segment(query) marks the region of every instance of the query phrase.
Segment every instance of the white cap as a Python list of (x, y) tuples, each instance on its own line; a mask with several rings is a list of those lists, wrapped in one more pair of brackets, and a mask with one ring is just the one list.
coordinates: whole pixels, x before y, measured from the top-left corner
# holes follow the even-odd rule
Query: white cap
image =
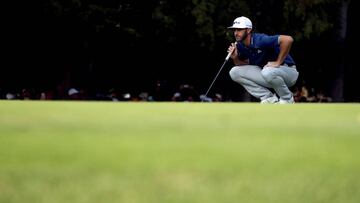
[(77, 89), (73, 88), (72, 88), (68, 90), (68, 95), (71, 96), (71, 95), (79, 93), (79, 91)]
[(227, 28), (229, 29), (236, 29), (251, 28), (252, 30), (252, 23), (250, 19), (246, 17), (242, 16), (237, 18), (233, 21), (233, 25), (230, 27)]
[(6, 95), (6, 99), (11, 100), (16, 98), (16, 96), (15, 95), (11, 93), (7, 93)]

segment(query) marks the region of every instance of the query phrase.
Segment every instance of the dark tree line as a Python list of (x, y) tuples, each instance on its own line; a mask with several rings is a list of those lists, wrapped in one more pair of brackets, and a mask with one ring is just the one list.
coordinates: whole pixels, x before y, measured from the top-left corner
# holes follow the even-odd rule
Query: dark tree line
[[(356, 66), (356, 56), (349, 49), (356, 49), (355, 44), (358, 42), (354, 25), (357, 15), (356, 1), (346, 0), (324, 0), (312, 1), (300, 0), (270, 1), (230, 0), (151, 0), (147, 1), (133, 0), (42, 0), (20, 4), (15, 3), (7, 16), (8, 20), (5, 33), (7, 37), (5, 44), (6, 52), (0, 84), (1, 89), (29, 87), (46, 89), (53, 88), (64, 81), (86, 89), (109, 88), (114, 87), (128, 91), (151, 91), (156, 80), (162, 80), (175, 87), (183, 83), (190, 83), (198, 88), (200, 92), (204, 92), (217, 72), (224, 59), (228, 45), (233, 40), (232, 35), (226, 29), (236, 16), (245, 15), (252, 19), (256, 31), (271, 34), (289, 34), (296, 39), (291, 52), (297, 62), (300, 75), (299, 82), (323, 90), (336, 101), (359, 101), (360, 96), (355, 76), (359, 73)], [(234, 97), (241, 88), (229, 80), (226, 68), (219, 78), (213, 89)]]

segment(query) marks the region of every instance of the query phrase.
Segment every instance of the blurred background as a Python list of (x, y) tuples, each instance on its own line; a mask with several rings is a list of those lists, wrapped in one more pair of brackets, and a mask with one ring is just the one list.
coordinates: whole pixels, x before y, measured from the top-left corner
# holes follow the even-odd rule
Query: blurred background
[[(300, 74), (298, 82), (292, 88), (298, 102), (360, 102), (360, 97), (357, 61), (358, 29), (354, 27), (359, 16), (357, 1), (345, 0), (319, 0), (315, 1), (297, 0), (274, 0), (262, 1), (240, 0), (152, 0), (145, 1), (134, 0), (40, 0), (24, 2), (13, 1), (6, 7), (3, 30), (3, 59), (1, 63), (0, 86), (0, 99), (73, 99), (127, 101), (197, 101), (206, 91), (224, 61), (228, 45), (234, 40), (232, 33), (225, 28), (231, 25), (236, 17), (244, 15), (252, 20), (255, 32), (292, 35), (295, 40), (290, 53), (297, 63), (297, 67)], [(233, 64), (229, 61), (219, 76), (209, 94), (209, 101), (255, 101), (241, 86), (230, 79), (228, 72)]]

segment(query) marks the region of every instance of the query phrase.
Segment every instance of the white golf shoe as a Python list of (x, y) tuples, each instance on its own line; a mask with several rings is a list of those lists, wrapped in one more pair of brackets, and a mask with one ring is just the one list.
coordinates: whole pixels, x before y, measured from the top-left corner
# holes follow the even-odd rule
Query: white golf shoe
[(279, 101), (277, 96), (275, 94), (271, 97), (269, 97), (263, 100), (262, 99), (260, 103), (263, 104), (274, 104), (279, 102), (277, 101)]
[(294, 104), (295, 102), (293, 97), (292, 96), (289, 100), (285, 100), (281, 99), (279, 100), (279, 104)]

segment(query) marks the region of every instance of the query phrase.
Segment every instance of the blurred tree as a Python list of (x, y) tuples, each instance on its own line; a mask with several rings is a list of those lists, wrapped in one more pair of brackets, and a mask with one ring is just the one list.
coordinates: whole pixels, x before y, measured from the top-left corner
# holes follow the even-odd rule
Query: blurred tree
[[(327, 45), (323, 44), (316, 44), (321, 47), (319, 52), (324, 54), (327, 61), (331, 57), (333, 60), (325, 62), (326, 72), (331, 72), (330, 80), (334, 81), (330, 85), (330, 93), (333, 101), (340, 102), (344, 101), (344, 75), (346, 56), (346, 47), (348, 15), (348, 10), (351, 0), (318, 0), (314, 1), (304, 0), (299, 1), (297, 0), (286, 0), (284, 10), (285, 22), (287, 22), (283, 25), (293, 30), (293, 35), (297, 41), (324, 36), (326, 32), (335, 33), (330, 36), (330, 40), (323, 43), (331, 43), (330, 49), (326, 49)], [(336, 56), (332, 54), (336, 52)], [(323, 67), (319, 67), (321, 70)]]
[[(251, 18), (257, 31), (272, 34), (290, 34), (296, 39), (292, 52), (305, 79), (316, 81), (318, 77), (324, 76), (327, 82), (316, 82), (329, 84), (334, 101), (341, 101), (344, 96), (344, 78), (348, 68), (344, 62), (348, 61), (345, 55), (349, 46), (347, 28), (348, 9), (353, 0), (274, 0), (262, 1), (240, 0), (150, 0), (146, 1), (132, 0), (43, 0), (35, 2), (29, 2), (9, 18), (16, 19), (10, 29), (14, 30), (13, 43), (8, 52), (24, 60), (14, 60), (14, 67), (30, 66), (37, 67), (32, 69), (18, 68), (26, 72), (20, 79), (28, 78), (31, 74), (36, 75), (41, 72), (51, 78), (54, 71), (60, 81), (69, 71), (75, 81), (81, 81), (85, 72), (90, 79), (84, 83), (104, 83), (104, 86), (118, 85), (133, 88), (139, 83), (147, 84), (146, 81), (164, 78), (171, 80), (181, 80), (185, 78), (194, 81), (199, 85), (208, 86), (198, 78), (212, 78), (222, 61), (228, 45), (233, 39), (232, 33), (226, 29), (237, 16), (245, 15)], [(57, 83), (57, 80), (46, 79), (40, 85)], [(24, 85), (15, 82), (11, 84)], [(336, 59), (329, 62), (329, 58)]]

